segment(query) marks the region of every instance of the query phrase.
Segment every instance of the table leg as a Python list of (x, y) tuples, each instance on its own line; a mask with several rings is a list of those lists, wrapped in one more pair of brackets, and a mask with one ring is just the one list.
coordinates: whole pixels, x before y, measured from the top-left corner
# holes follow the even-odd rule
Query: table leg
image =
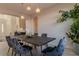
[(42, 50), (42, 45), (41, 47), (41, 52)]
[(34, 47), (33, 53), (36, 57), (38, 54), (37, 46), (34, 46)]
[(34, 47), (36, 51), (37, 53), (38, 51), (37, 50), (37, 46), (34, 46)]
[(47, 47), (48, 47), (48, 44), (44, 45)]

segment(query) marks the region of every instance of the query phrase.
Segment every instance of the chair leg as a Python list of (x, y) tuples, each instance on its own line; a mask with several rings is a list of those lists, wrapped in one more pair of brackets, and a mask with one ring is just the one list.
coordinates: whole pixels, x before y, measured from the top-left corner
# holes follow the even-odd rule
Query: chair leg
[(41, 47), (41, 52), (42, 50), (42, 45)]
[(30, 55), (33, 56), (32, 51), (30, 51)]
[(10, 47), (9, 47), (7, 52), (7, 56), (10, 50)]
[(48, 44), (46, 44), (46, 47), (48, 47)]
[(13, 48), (12, 50), (12, 57), (13, 55)]
[(7, 53), (9, 53), (10, 49), (10, 46), (9, 48)]
[(21, 57), (21, 54), (20, 55)]
[(16, 52), (15, 51), (14, 56), (16, 56)]
[(44, 55), (43, 53), (43, 56), (47, 56), (46, 52)]

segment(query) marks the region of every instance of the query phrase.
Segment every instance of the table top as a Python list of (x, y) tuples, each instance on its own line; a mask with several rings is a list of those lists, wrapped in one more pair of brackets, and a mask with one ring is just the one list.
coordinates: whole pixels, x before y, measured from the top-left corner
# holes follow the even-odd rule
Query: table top
[(41, 46), (47, 44), (47, 43), (52, 41), (56, 39), (56, 38), (47, 37), (35, 36), (31, 37), (23, 36), (17, 36), (17, 38), (28, 43), (38, 46)]

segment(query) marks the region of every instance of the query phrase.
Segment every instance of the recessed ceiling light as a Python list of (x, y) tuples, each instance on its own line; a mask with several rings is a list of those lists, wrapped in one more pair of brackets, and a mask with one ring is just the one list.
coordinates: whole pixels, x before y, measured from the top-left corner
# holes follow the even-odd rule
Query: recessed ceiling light
[(40, 9), (38, 7), (36, 10), (36, 13), (39, 13), (40, 11)]
[(31, 7), (29, 6), (28, 5), (26, 9), (29, 11), (31, 10)]
[(21, 19), (24, 19), (24, 16), (21, 16)]

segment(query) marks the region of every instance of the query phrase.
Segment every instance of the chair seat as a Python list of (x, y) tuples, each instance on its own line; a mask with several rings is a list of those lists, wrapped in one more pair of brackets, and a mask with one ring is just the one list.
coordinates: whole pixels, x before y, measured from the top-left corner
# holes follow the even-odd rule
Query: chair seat
[(23, 45), (23, 44), (24, 43), (20, 42), (19, 41), (20, 45), (22, 45), (23, 48), (27, 48), (28, 50), (32, 50), (32, 47), (31, 47), (27, 45)]
[(24, 43), (20, 42), (19, 41), (20, 45), (24, 45), (22, 44)]
[(18, 41), (22, 41), (20, 40), (18, 39)]
[(57, 46), (53, 47), (48, 47), (41, 52), (44, 53), (45, 53), (53, 51), (56, 47)]
[(24, 45), (21, 47), (28, 49), (28, 50), (32, 50), (32, 47), (25, 45)]
[(20, 44), (23, 48), (27, 48), (28, 50), (32, 50), (32, 47), (31, 47), (27, 45), (23, 45), (23, 43), (21, 42), (19, 42)]

